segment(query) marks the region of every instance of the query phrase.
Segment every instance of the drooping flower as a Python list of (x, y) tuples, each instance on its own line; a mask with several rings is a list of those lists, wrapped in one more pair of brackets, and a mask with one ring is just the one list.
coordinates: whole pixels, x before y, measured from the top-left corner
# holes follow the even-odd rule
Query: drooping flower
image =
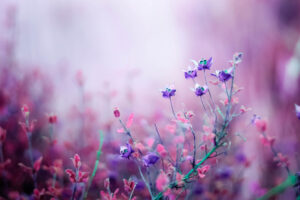
[(212, 58), (211, 56), (208, 60), (204, 59), (201, 60), (198, 65), (198, 70), (210, 70), (212, 63)]
[(145, 166), (148, 167), (151, 165), (153, 165), (159, 160), (159, 156), (158, 156), (154, 153), (148, 153), (147, 155), (143, 157), (143, 161)]
[(115, 117), (118, 118), (120, 117), (120, 112), (118, 108), (116, 107), (115, 107), (113, 112)]
[(129, 143), (127, 143), (126, 146), (121, 146), (120, 149), (120, 153), (121, 157), (129, 159), (129, 158), (134, 151)]
[(158, 191), (162, 191), (166, 188), (167, 188), (169, 183), (169, 179), (167, 175), (162, 171), (161, 171), (156, 180), (156, 189), (157, 187)]
[(208, 91), (208, 87), (206, 86), (200, 86), (199, 84), (195, 84), (195, 86), (193, 90), (194, 91), (196, 96), (201, 96), (207, 93)]
[(205, 175), (210, 168), (210, 166), (208, 165), (206, 165), (202, 167), (197, 169), (198, 175), (200, 178), (204, 178), (205, 176)]
[(164, 97), (165, 98), (169, 98), (173, 96), (175, 96), (176, 88), (175, 90), (173, 86), (168, 86), (170, 87), (166, 87), (165, 90), (161, 90), (163, 98)]
[(296, 115), (298, 118), (299, 120), (300, 118), (300, 106), (296, 104), (295, 103), (295, 107)]
[(222, 71), (218, 70), (214, 73), (216, 74), (210, 74), (218, 78), (220, 80), (218, 81), (225, 82), (232, 78), (233, 77), (232, 73), (233, 71), (233, 67), (230, 68), (225, 70), (220, 70)]
[(65, 171), (69, 176), (70, 180), (72, 183), (76, 183), (87, 182), (88, 177), (88, 173), (86, 172), (78, 171), (78, 175), (76, 177), (76, 173), (72, 170), (70, 169), (66, 169)]
[(196, 67), (191, 67), (189, 66), (187, 70), (184, 70), (184, 73), (185, 79), (189, 79), (190, 78), (195, 79), (193, 78), (197, 77), (197, 71)]

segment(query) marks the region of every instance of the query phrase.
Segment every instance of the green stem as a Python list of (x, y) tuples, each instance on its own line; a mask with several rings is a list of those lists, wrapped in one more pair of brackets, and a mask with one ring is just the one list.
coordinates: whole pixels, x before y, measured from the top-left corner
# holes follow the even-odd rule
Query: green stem
[(283, 192), (285, 190), (290, 187), (291, 187), (296, 184), (297, 180), (297, 177), (294, 175), (290, 175), (284, 182), (279, 185), (274, 187), (266, 193), (266, 194), (256, 200), (267, 200), (276, 195)]
[(97, 155), (92, 174), (89, 179), (88, 185), (86, 191), (84, 193), (83, 199), (86, 199), (88, 194), (89, 189), (91, 185), (97, 171), (100, 157), (102, 152), (101, 149), (102, 151), (103, 141), (103, 133), (104, 132), (100, 131), (100, 141), (99, 148), (97, 152)]

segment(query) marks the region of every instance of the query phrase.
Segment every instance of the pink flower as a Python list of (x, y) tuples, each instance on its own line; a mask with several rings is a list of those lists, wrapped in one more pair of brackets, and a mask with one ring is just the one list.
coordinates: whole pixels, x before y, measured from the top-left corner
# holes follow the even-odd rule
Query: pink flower
[(51, 124), (55, 124), (57, 121), (57, 116), (53, 114), (51, 115), (49, 115), (48, 118), (48, 122)]
[(254, 123), (256, 127), (259, 132), (265, 132), (267, 128), (267, 124), (266, 120), (258, 119), (257, 118), (254, 122)]
[(179, 186), (184, 185), (184, 180), (183, 182), (184, 175), (181, 174), (177, 172), (176, 175), (176, 179), (177, 183)]
[(200, 178), (204, 178), (205, 176), (205, 175), (210, 168), (210, 166), (208, 165), (206, 165), (202, 167), (197, 169), (198, 173), (198, 175)]
[(260, 138), (263, 145), (267, 146), (271, 145), (269, 146), (273, 146), (275, 142), (275, 138), (267, 136), (266, 137), (262, 135), (260, 135)]
[(251, 110), (253, 109), (249, 108), (246, 108), (243, 104), (240, 108), (240, 110), (241, 114), (242, 114)]
[(27, 105), (23, 105), (21, 109), (22, 113), (25, 118), (27, 118), (29, 115), (30, 114), (29, 109)]
[(118, 108), (116, 107), (115, 107), (113, 112), (115, 117), (118, 118), (120, 117), (120, 112)]
[(36, 172), (40, 170), (38, 169), (40, 169), (43, 158), (44, 157), (41, 157), (37, 160), (36, 160), (33, 166), (33, 168)]
[(203, 141), (208, 141), (213, 142), (215, 137), (215, 134), (211, 133), (203, 135)]
[(281, 167), (284, 167), (289, 166), (290, 162), (289, 164), (289, 160), (287, 156), (286, 156), (281, 153), (277, 153), (277, 155), (274, 159), (274, 161), (278, 162), (278, 163), (277, 165)]
[(184, 116), (183, 117), (181, 113), (177, 113), (177, 120), (181, 121), (183, 123), (188, 123), (188, 121)]
[(156, 148), (156, 149), (158, 153), (161, 157), (166, 157), (167, 156), (167, 152), (162, 144), (158, 144)]
[(166, 130), (170, 132), (171, 133), (175, 133), (176, 131), (176, 124), (170, 124), (166, 125)]
[(74, 172), (74, 171), (70, 169), (66, 169), (65, 171), (69, 176), (71, 182), (76, 183), (87, 182), (88, 177), (88, 173), (86, 172), (84, 172), (78, 171), (78, 175), (76, 178), (76, 172)]
[(134, 181), (123, 179), (124, 185), (124, 190), (128, 192), (129, 193), (130, 193), (134, 190), (135, 186), (136, 185)]
[(156, 187), (159, 191), (163, 191), (168, 185), (169, 183), (169, 179), (167, 175), (162, 171), (161, 171), (156, 180)]
[(81, 165), (80, 156), (77, 154), (75, 154), (73, 159), (72, 157), (71, 159), (75, 168), (78, 169), (79, 169)]
[(31, 122), (28, 126), (26, 123), (20, 122), (19, 123), (22, 129), (25, 133), (32, 133), (35, 127), (36, 121), (37, 120), (35, 120), (31, 121)]
[(105, 200), (119, 200), (117, 198), (117, 194), (119, 191), (119, 189), (117, 189), (113, 192), (115, 193), (110, 194), (106, 193), (107, 192), (101, 191), (100, 194), (101, 198), (103, 198)]
[(174, 143), (176, 144), (180, 143), (178, 144), (183, 143), (184, 143), (184, 136), (176, 136), (174, 139)]

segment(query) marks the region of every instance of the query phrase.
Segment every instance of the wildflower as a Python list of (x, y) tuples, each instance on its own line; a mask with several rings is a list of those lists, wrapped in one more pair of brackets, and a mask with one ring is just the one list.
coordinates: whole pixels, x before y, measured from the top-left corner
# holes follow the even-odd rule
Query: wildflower
[(288, 157), (284, 155), (281, 153), (277, 153), (277, 155), (274, 159), (275, 162), (279, 162), (278, 163), (277, 165), (281, 167), (289, 166), (290, 163), (289, 162)]
[(234, 76), (232, 74), (233, 71), (233, 67), (230, 68), (225, 70), (217, 70), (215, 74), (210, 74), (218, 78), (220, 80), (218, 81), (225, 82), (227, 81)]
[(71, 159), (75, 168), (75, 173), (74, 171), (70, 169), (66, 169), (65, 171), (69, 176), (71, 182), (76, 183), (86, 182), (88, 177), (88, 173), (87, 172), (83, 172), (79, 170), (81, 166), (80, 156), (77, 154), (75, 154), (73, 159), (72, 157)]
[(165, 90), (161, 90), (163, 98), (164, 97), (165, 98), (169, 98), (173, 96), (175, 96), (176, 89), (175, 89), (171, 86), (167, 87), (166, 86)]
[(167, 152), (162, 144), (158, 144), (156, 148), (156, 149), (158, 153), (161, 157), (166, 157), (167, 156)]
[(143, 161), (145, 166), (148, 167), (151, 165), (153, 165), (159, 160), (159, 156), (158, 156), (154, 153), (148, 153), (147, 155), (143, 157)]
[(0, 127), (0, 143), (3, 143), (5, 141), (6, 137), (6, 130), (5, 130)]
[(113, 112), (115, 117), (118, 118), (120, 117), (120, 112), (118, 108), (116, 106)]
[(48, 118), (48, 122), (51, 124), (55, 124), (57, 121), (57, 116), (53, 114), (51, 115), (49, 115)]
[(267, 128), (267, 124), (266, 120), (258, 119), (256, 119), (254, 123), (256, 127), (259, 132), (265, 132)]
[(240, 108), (240, 113), (242, 114), (252, 110), (252, 108), (246, 108), (243, 104)]
[(102, 198), (105, 200), (117, 200), (117, 194), (119, 191), (118, 187), (114, 192), (110, 194), (103, 191), (100, 192), (101, 199)]
[(211, 57), (207, 60), (203, 59), (199, 62), (198, 66), (198, 70), (210, 70), (212, 63), (212, 57)]
[(72, 157), (71, 159), (75, 168), (78, 169), (79, 169), (81, 165), (80, 156), (77, 154), (75, 154), (73, 159)]
[(35, 161), (33, 165), (33, 167), (29, 167), (25, 165), (22, 163), (18, 163), (19, 167), (21, 167), (23, 171), (30, 174), (31, 175), (37, 173), (40, 169), (43, 157), (41, 157)]
[(122, 146), (120, 147), (120, 151), (121, 157), (129, 159), (129, 158), (134, 151), (131, 146), (131, 145), (127, 143), (126, 146)]
[(124, 190), (128, 192), (129, 193), (130, 193), (134, 190), (136, 183), (134, 181), (130, 180), (123, 179), (124, 185)]
[(300, 106), (296, 104), (295, 103), (295, 107), (296, 115), (298, 118), (299, 120), (300, 118)]
[(194, 112), (192, 111), (188, 111), (183, 114), (187, 117), (186, 118), (190, 119), (194, 116), (195, 116)]
[(199, 84), (195, 84), (195, 86), (193, 90), (194, 91), (196, 96), (201, 96), (207, 93), (208, 91), (208, 87), (206, 86), (200, 86)]
[(195, 67), (191, 68), (193, 67), (188, 67), (188, 70), (184, 70), (184, 73), (185, 79), (189, 79), (190, 78), (195, 79), (193, 78), (197, 77), (197, 69)]
[(267, 136), (266, 137), (262, 135), (260, 135), (260, 138), (263, 145), (268, 146), (268, 145), (273, 146), (273, 145), (275, 142), (275, 138)]
[(208, 165), (206, 165), (202, 167), (197, 169), (198, 175), (200, 178), (204, 178), (205, 176), (205, 175), (210, 168), (210, 166)]
[(26, 118), (30, 115), (28, 114), (30, 114), (29, 109), (27, 105), (23, 105), (21, 109), (22, 113), (25, 119)]
[(243, 53), (239, 52), (238, 52), (234, 54), (233, 57), (233, 63), (236, 64), (240, 63), (242, 60)]
[(167, 175), (162, 171), (161, 171), (156, 180), (156, 187), (159, 191), (163, 191), (168, 185), (169, 183), (169, 179)]
[(36, 121), (37, 120), (33, 120), (33, 122), (32, 120), (28, 126), (26, 123), (20, 122), (19, 123), (22, 129), (25, 133), (32, 133), (35, 127)]

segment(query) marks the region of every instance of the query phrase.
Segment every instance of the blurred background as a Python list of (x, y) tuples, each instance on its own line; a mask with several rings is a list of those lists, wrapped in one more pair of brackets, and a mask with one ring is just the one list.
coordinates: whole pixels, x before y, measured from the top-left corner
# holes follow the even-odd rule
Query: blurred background
[[(70, 136), (66, 133), (70, 133), (77, 122), (70, 120), (75, 112), (89, 112), (90, 119), (106, 125), (112, 120), (112, 110), (116, 105), (125, 113), (133, 112), (139, 115), (154, 116), (162, 114), (170, 115), (168, 102), (161, 98), (160, 89), (171, 83), (178, 89), (174, 103), (177, 110), (187, 107), (196, 109), (196, 102), (191, 93), (192, 82), (185, 80), (182, 71), (192, 64), (190, 60), (213, 57), (213, 70), (227, 68), (234, 52), (244, 52), (243, 62), (238, 66), (237, 85), (244, 88), (239, 97), (240, 103), (252, 108), (252, 112), (257, 114), (268, 120), (269, 134), (277, 138), (277, 146), (280, 151), (288, 155), (291, 160), (292, 170), (299, 171), (300, 161), (299, 153), (300, 131), (299, 120), (295, 117), (294, 104), (300, 104), (300, 0), (233, 0), (167, 1), (128, 0), (124, 1), (64, 0), (24, 1), (0, 0), (0, 66), (2, 70), (1, 108), (10, 103), (37, 105), (43, 114), (53, 112), (57, 114), (61, 122), (69, 120), (69, 125), (61, 123), (59, 137), (62, 141)], [(255, 162), (245, 175), (267, 187), (277, 178), (272, 176), (273, 172), (285, 175), (280, 169), (273, 169), (272, 157), (263, 166), (264, 154), (269, 154), (258, 141), (257, 133), (251, 132), (244, 136), (248, 138), (243, 151)], [(2, 116), (12, 111), (5, 109), (1, 109)], [(11, 82), (19, 80), (19, 85), (13, 87)], [(100, 124), (90, 129), (98, 130)], [(242, 191), (245, 195), (250, 191), (246, 189)], [(244, 119), (250, 121), (251, 115)], [(204, 83), (202, 77), (198, 81)]]

